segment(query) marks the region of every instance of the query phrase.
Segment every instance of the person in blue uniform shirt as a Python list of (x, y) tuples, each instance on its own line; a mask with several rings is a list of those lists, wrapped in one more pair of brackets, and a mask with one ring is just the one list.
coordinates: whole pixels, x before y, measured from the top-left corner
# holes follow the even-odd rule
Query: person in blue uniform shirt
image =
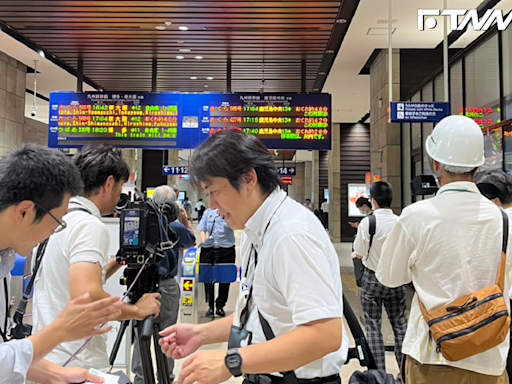
[[(66, 229), (66, 224), (62, 219), (67, 210), (69, 199), (81, 191), (82, 183), (77, 168), (60, 152), (33, 145), (28, 145), (11, 152), (0, 159), (0, 227), (3, 231), (0, 235), (0, 279), (5, 278), (14, 265), (15, 252), (23, 256), (28, 256), (34, 247), (54, 233)], [(54, 322), (26, 339), (8, 341), (0, 344), (0, 383), (21, 384), (27, 379), (44, 384), (60, 384), (84, 382), (102, 383), (102, 379), (92, 375), (82, 368), (63, 368), (42, 359), (60, 343), (77, 340), (108, 332), (110, 327), (97, 328), (98, 326), (115, 318), (120, 314), (121, 303), (118, 297), (111, 297), (91, 304), (88, 292), (66, 305)]]
[[(197, 229), (201, 232), (201, 240), (203, 244), (200, 255), (200, 262), (214, 264), (223, 263), (235, 263), (236, 256), (235, 245), (235, 237), (234, 232), (219, 214), (218, 209), (207, 209)], [(214, 300), (214, 283), (205, 284), (206, 300), (210, 306), (205, 316), (213, 316), (214, 312), (214, 301), (217, 308), (216, 314), (221, 317), (225, 316), (224, 306), (228, 302), (230, 283), (220, 283), (218, 298)]]

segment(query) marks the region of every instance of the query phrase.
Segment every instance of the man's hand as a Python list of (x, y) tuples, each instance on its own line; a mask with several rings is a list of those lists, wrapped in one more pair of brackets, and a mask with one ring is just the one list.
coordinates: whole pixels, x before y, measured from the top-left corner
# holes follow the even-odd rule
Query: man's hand
[(90, 303), (91, 300), (88, 293), (86, 293), (67, 304), (56, 319), (52, 325), (56, 331), (62, 333), (64, 342), (74, 341), (86, 338), (90, 336), (100, 335), (109, 332), (112, 327), (104, 327), (96, 329), (97, 326), (104, 324), (109, 321), (114, 320), (120, 316), (122, 304), (119, 297), (111, 297)]
[(357, 222), (348, 222), (349, 225), (353, 228), (357, 229), (359, 225), (359, 223)]
[(51, 380), (49, 384), (67, 384), (88, 382), (95, 383), (102, 383), (104, 382), (103, 378), (96, 376), (92, 374), (88, 371), (84, 369), (80, 368), (62, 368), (61, 373), (59, 378)]
[(136, 320), (143, 320), (147, 317), (151, 315), (158, 317), (160, 310), (161, 303), (157, 300), (161, 298), (161, 296), (159, 293), (154, 293), (150, 294), (145, 294), (139, 299), (135, 305), (138, 309), (139, 315)]
[(168, 357), (175, 359), (181, 359), (186, 357), (197, 351), (202, 344), (201, 335), (198, 326), (187, 324), (177, 324), (172, 326), (171, 326), (160, 332), (161, 339), (159, 341), (163, 353)]
[(219, 384), (224, 382), (232, 376), (225, 364), (225, 360), (226, 352), (222, 351), (217, 351), (215, 352), (199, 352), (185, 362), (179, 375), (178, 384), (191, 384), (195, 383), (200, 384)]
[(363, 256), (359, 255), (356, 255), (356, 259), (357, 258), (361, 260), (363, 259)]

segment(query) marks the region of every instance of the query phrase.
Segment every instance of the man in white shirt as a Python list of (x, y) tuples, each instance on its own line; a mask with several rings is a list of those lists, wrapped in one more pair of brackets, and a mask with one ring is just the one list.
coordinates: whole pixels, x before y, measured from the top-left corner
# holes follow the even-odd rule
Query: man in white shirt
[[(434, 198), (418, 202), (405, 208), (388, 240), (384, 244), (376, 275), (382, 284), (392, 287), (402, 286), (412, 281), (417, 292), (412, 303), (409, 321), (402, 351), (406, 357), (406, 383), (508, 383), (505, 367), (509, 346), (509, 337), (501, 344), (482, 353), (457, 361), (448, 361), (438, 352), (429, 337), (429, 328), (422, 315), (418, 303), (419, 298), (428, 311), (444, 306), (459, 298), (495, 284), (502, 245), (503, 221), (501, 212), (493, 203), (481, 195), (473, 180), (475, 172), (484, 162), (484, 141), (481, 129), (473, 120), (463, 116), (451, 116), (440, 121), (426, 141), (426, 147), (433, 173), (440, 183), (440, 190)], [(504, 299), (508, 303), (511, 278), (512, 240), (509, 232)]]
[[(109, 236), (106, 226), (101, 220), (102, 215), (110, 214), (114, 209), (120, 197), (122, 185), (126, 182), (129, 176), (129, 168), (122, 156), (121, 151), (106, 145), (85, 146), (73, 159), (80, 172), (84, 186), (83, 194), (70, 199), (68, 212), (64, 217), (67, 223), (67, 228), (49, 239), (45, 254), (52, 257), (44, 257), (34, 287), (34, 304), (35, 308), (33, 316), (34, 330), (39, 330), (51, 323), (66, 304), (87, 291), (93, 300), (99, 300), (109, 296), (103, 289), (106, 280), (119, 269), (115, 259), (108, 260)], [(48, 355), (48, 360), (60, 365), (106, 370), (109, 366), (106, 341), (106, 337), (93, 337), (82, 350), (75, 356), (86, 340), (61, 344)], [(157, 300), (161, 294), (146, 294), (134, 305), (126, 304), (122, 305), (122, 313), (116, 320), (136, 319), (142, 320), (149, 315), (158, 314), (160, 304)]]
[[(242, 241), (242, 267), (244, 274), (240, 287), (239, 300), (234, 314), (220, 320), (201, 325), (178, 324), (163, 331), (164, 338), (160, 340), (164, 353), (174, 358), (183, 358), (193, 353), (202, 345), (228, 341), (228, 352), (199, 352), (185, 362), (179, 378), (180, 383), (198, 382), (208, 384), (222, 383), (231, 377), (244, 375), (247, 382), (277, 382), (284, 379), (277, 372), (283, 372), (287, 382), (297, 384), (300, 378), (302, 384), (313, 383), (321, 384), (340, 383), (339, 372), (346, 359), (348, 340), (342, 329), (343, 301), (338, 256), (328, 236), (316, 216), (306, 208), (288, 197), (282, 189), (279, 175), (267, 148), (254, 136), (233, 130), (217, 133), (198, 148), (191, 159), (189, 168), (191, 179), (209, 195), (211, 208), (216, 209), (233, 230), (244, 230)], [(246, 338), (247, 332), (252, 333), (252, 341)]]
[(354, 245), (354, 256), (361, 259), (365, 268), (362, 279), (361, 296), (367, 339), (377, 368), (385, 371), (385, 350), (382, 333), (382, 306), (384, 305), (395, 336), (395, 355), (399, 368), (402, 360), (401, 350), (407, 327), (406, 302), (406, 292), (405, 287), (389, 288), (381, 284), (374, 275), (380, 258), (383, 244), (394, 228), (398, 218), (390, 208), (393, 197), (393, 191), (391, 185), (386, 182), (376, 182), (371, 187), (370, 193), (372, 205), (374, 209), (373, 214), (375, 218), (375, 234), (370, 245), (369, 222), (369, 217), (364, 218), (360, 223)]
[[(77, 168), (60, 152), (33, 145), (27, 145), (19, 149), (16, 149), (0, 158), (0, 229), (0, 279), (5, 278), (14, 265), (16, 252), (22, 256), (27, 257), (33, 248), (54, 233), (65, 228), (66, 224), (62, 219), (67, 207), (70, 196), (81, 192), (82, 185)], [(118, 297), (109, 298), (95, 303), (90, 303), (90, 296), (86, 294), (69, 303), (52, 323), (26, 339), (9, 341), (0, 344), (0, 384), (23, 384), (25, 377), (43, 384), (59, 384), (89, 381), (97, 383), (103, 381), (81, 368), (64, 368), (41, 359), (60, 343), (102, 334), (109, 331), (110, 327), (95, 329), (100, 325), (119, 316), (121, 304)]]

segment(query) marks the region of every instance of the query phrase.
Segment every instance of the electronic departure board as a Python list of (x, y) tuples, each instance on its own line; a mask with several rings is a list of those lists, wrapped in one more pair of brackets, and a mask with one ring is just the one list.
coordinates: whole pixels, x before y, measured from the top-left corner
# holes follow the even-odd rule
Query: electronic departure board
[(49, 147), (58, 148), (75, 148), (94, 143), (104, 143), (123, 148), (162, 149), (194, 149), (209, 137), (217, 132), (229, 129), (237, 129), (256, 136), (270, 149), (306, 149), (331, 150), (331, 96), (327, 94), (212, 94), (149, 93), (93, 92), (88, 93), (56, 92), (50, 94)]

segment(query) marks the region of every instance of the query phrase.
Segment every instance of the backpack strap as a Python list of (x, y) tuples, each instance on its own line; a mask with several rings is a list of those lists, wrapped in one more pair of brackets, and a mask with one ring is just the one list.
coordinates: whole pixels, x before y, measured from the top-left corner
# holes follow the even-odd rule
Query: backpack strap
[(508, 244), (509, 230), (509, 221), (508, 214), (502, 209), (500, 209), (503, 219), (503, 232), (502, 249), (499, 267), (496, 279), (496, 285), (500, 286), (500, 290), (503, 292), (505, 288), (505, 281), (506, 259), (506, 253)]
[(369, 234), (370, 236), (369, 243), (368, 256), (372, 245), (374, 236), (376, 232), (376, 218), (373, 214), (368, 216), (369, 224)]

